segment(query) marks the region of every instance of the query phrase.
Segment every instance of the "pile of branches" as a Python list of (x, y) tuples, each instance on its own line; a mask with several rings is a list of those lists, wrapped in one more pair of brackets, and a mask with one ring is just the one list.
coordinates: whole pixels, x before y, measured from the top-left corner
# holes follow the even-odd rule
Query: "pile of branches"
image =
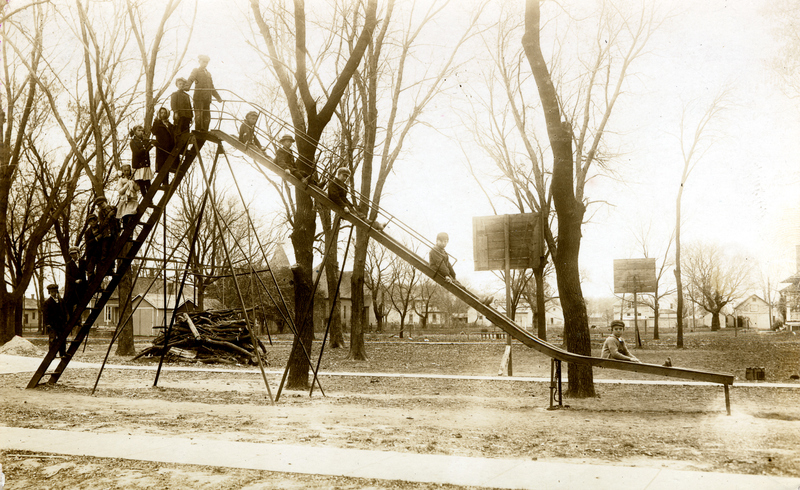
[[(257, 359), (245, 320), (240, 316), (241, 310), (227, 309), (178, 314), (170, 332), (168, 342), (165, 346), (166, 332), (159, 334), (153, 341), (151, 346), (145, 349), (132, 359), (134, 360), (144, 357), (160, 357), (166, 348), (168, 358), (192, 359), (204, 363), (257, 364)], [(256, 338), (263, 360), (266, 352), (264, 345)]]

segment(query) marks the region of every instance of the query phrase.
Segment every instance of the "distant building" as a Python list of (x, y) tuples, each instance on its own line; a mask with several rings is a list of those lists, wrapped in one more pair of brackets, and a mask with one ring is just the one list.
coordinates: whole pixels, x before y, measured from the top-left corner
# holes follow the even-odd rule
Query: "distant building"
[(775, 318), (770, 318), (770, 305), (764, 300), (757, 295), (753, 294), (734, 307), (734, 316), (747, 318), (749, 322), (748, 328), (764, 330), (770, 329)]
[(796, 248), (797, 257), (796, 262), (797, 272), (780, 283), (790, 284), (779, 292), (780, 296), (781, 312), (783, 319), (785, 325), (792, 330), (800, 329), (800, 244)]
[[(535, 318), (535, 314), (531, 308), (527, 306), (521, 305), (516, 308), (514, 322), (530, 332), (534, 329)], [(545, 321), (547, 326), (563, 326), (564, 322), (563, 317), (563, 313), (558, 302), (547, 302), (545, 310)], [(494, 325), (479, 312), (470, 306), (467, 311), (467, 323), (479, 326), (491, 326)], [(500, 305), (496, 303), (492, 306), (505, 315), (506, 311), (504, 305)]]
[(40, 314), (39, 309), (39, 303), (32, 294), (30, 298), (23, 298), (23, 313), (22, 324), (23, 328), (39, 328), (39, 318)]
[[(176, 299), (175, 295), (166, 295), (166, 303), (163, 293), (148, 293), (144, 295), (136, 295), (132, 300), (132, 306), (135, 310), (131, 318), (135, 336), (153, 336), (158, 335), (165, 324), (164, 318), (166, 313), (166, 325), (172, 321), (172, 314)], [(105, 305), (100, 318), (94, 322), (96, 326), (116, 327), (120, 320), (120, 308), (119, 299), (116, 292)], [(183, 300), (178, 303), (176, 314), (195, 310), (196, 306), (192, 300)]]

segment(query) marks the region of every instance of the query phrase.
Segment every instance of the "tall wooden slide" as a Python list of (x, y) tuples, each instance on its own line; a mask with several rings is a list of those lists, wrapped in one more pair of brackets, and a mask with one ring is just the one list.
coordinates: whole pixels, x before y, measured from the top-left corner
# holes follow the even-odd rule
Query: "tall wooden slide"
[(305, 184), (276, 164), (270, 157), (242, 143), (235, 137), (220, 130), (211, 130), (212, 139), (217, 139), (245, 154), (283, 179), (293, 185), (301, 187), (319, 203), (339, 213), (342, 218), (360, 227), (370, 229), (370, 237), (431, 278), (448, 291), (482, 314), (495, 325), (515, 339), (557, 361), (560, 373), (560, 362), (588, 364), (592, 366), (719, 384), (723, 385), (726, 399), (726, 409), (730, 415), (729, 386), (733, 384), (734, 376), (729, 374), (722, 374), (682, 368), (629, 362), (575, 354), (540, 339), (528, 332), (503, 314), (493, 308), (482, 303), (477, 295), (461, 286), (446, 281), (431, 268), (426, 260), (415, 253), (384, 231), (376, 228), (368, 221), (358, 216), (346, 213), (328, 198), (326, 192), (319, 187)]

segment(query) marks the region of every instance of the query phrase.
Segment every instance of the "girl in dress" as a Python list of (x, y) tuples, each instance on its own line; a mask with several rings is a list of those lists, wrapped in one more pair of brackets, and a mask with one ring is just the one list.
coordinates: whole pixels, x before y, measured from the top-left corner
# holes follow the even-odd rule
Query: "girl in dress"
[(144, 138), (144, 129), (142, 125), (136, 125), (130, 132), (131, 139), (130, 146), (132, 153), (132, 168), (134, 172), (133, 179), (139, 186), (143, 196), (147, 194), (153, 176), (150, 159), (149, 151), (153, 144), (149, 140)]
[(136, 214), (138, 202), (138, 188), (132, 177), (131, 165), (126, 164), (122, 166), (121, 174), (117, 186), (117, 190), (119, 197), (117, 208), (116, 218), (121, 220), (124, 227), (127, 223), (128, 217)]

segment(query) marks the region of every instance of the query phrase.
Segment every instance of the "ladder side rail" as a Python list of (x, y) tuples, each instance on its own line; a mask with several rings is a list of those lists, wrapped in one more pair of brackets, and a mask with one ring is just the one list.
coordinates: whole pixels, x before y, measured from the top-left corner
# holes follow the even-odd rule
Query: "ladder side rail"
[[(89, 315), (69, 345), (66, 356), (61, 359), (55, 371), (51, 376), (51, 381), (56, 382), (65, 369), (94, 324), (119, 283), (123, 274), (115, 273), (104, 290), (102, 284), (110, 267), (114, 264), (126, 243), (132, 244), (128, 254), (122, 258), (120, 270), (127, 271), (146, 238), (157, 223), (164, 206), (177, 187), (177, 182), (183, 177), (191, 162), (191, 160), (176, 171), (175, 178), (176, 183), (167, 191), (163, 193), (157, 207), (153, 207), (153, 212), (137, 236), (136, 240), (130, 240), (144, 213), (150, 206), (151, 200), (169, 172), (160, 172), (151, 184), (151, 188), (137, 208), (137, 212), (127, 225), (114, 245), (108, 258), (99, 264), (94, 279), (87, 287), (78, 303), (79, 307), (73, 313), (58, 338), (56, 343), (50, 348), (29, 382), (26, 388), (35, 388), (56, 356), (61, 344), (66, 343), (69, 335), (76, 325), (80, 322), (80, 318), (91, 300), (99, 289), (103, 291), (98, 301), (91, 307)], [(167, 168), (183, 154), (175, 152), (167, 161)], [(188, 135), (181, 140), (186, 143)]]

